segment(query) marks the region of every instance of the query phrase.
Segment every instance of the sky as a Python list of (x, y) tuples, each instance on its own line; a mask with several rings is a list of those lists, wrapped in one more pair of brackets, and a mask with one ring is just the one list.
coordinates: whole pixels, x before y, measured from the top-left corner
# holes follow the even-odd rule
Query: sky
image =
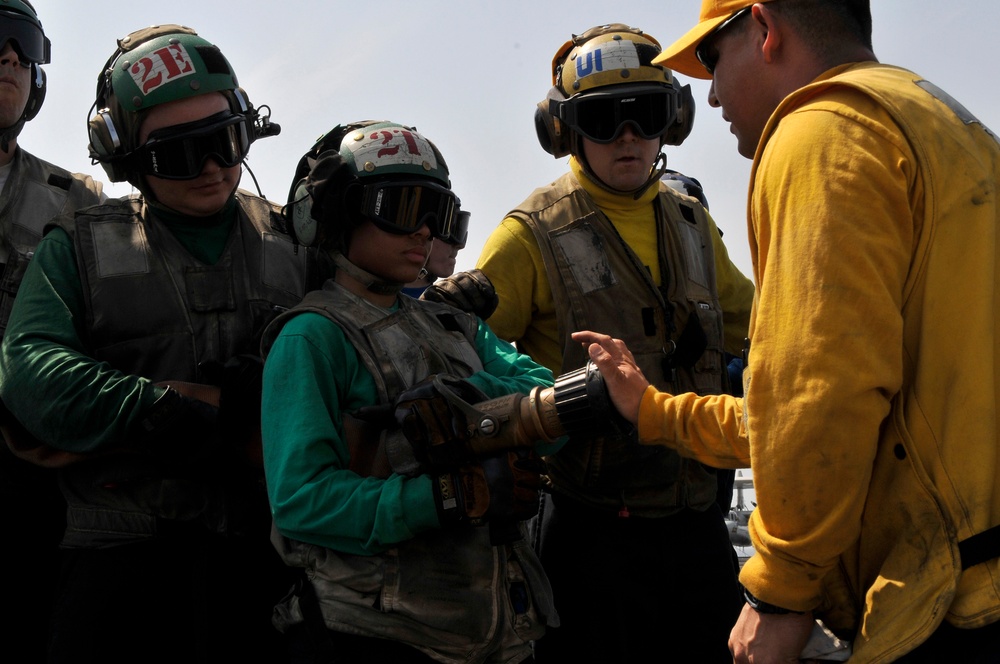
[[(247, 161), (265, 197), (285, 203), (297, 161), (321, 135), (338, 124), (366, 119), (383, 119), (414, 126), (441, 150), (450, 168), (453, 188), (472, 215), (469, 242), (457, 261), (459, 270), (473, 268), (488, 234), (507, 213), (533, 191), (567, 171), (567, 159), (554, 159), (540, 148), (534, 131), (533, 112), (551, 85), (551, 57), (565, 41), (595, 25), (619, 21), (642, 29), (666, 47), (696, 23), (700, 0), (573, 1), (375, 0), (348, 3), (337, 0), (246, 0), (172, 0), (168, 2), (107, 0), (32, 0), (52, 46), (52, 62), (44, 67), (49, 87), (40, 114), (21, 132), (20, 145), (43, 159), (103, 181), (110, 196), (130, 194), (128, 183), (110, 184), (101, 166), (89, 163), (86, 124), (92, 113), (98, 75), (121, 36), (158, 22), (185, 24), (222, 49), (254, 106), (268, 105), (282, 133), (253, 144)], [(879, 60), (911, 69), (946, 90), (993, 130), (1000, 130), (1000, 32), (1000, 1), (984, 0), (873, 0), (874, 44)], [(749, 276), (751, 272), (746, 229), (746, 195), (750, 162), (736, 153), (736, 142), (719, 111), (707, 105), (708, 82), (678, 76), (682, 83), (690, 83), (697, 105), (693, 131), (682, 146), (666, 148), (669, 167), (700, 179), (734, 262)], [(241, 186), (254, 191), (253, 179), (245, 172)]]

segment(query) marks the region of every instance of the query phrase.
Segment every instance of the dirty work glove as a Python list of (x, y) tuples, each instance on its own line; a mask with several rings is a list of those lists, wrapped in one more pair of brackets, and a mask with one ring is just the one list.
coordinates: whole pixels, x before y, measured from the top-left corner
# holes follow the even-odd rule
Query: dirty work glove
[(520, 449), (505, 452), (446, 471), (432, 474), (432, 480), (435, 502), (442, 525), (462, 525), (477, 526), (492, 521), (522, 521), (530, 518), (538, 513), (539, 493), (543, 486), (544, 463), (532, 450)]
[(498, 297), (491, 282), (481, 270), (476, 269), (469, 271), (456, 273), (450, 276), (438, 280), (427, 287), (419, 299), (435, 302), (444, 303), (473, 314), (484, 320), (488, 319), (496, 309), (499, 303)]
[(205, 402), (182, 395), (172, 387), (168, 387), (143, 416), (140, 421), (139, 448), (159, 460), (178, 465), (200, 465), (216, 456), (222, 447), (218, 427), (218, 409)]
[(452, 467), (469, 461), (473, 458), (468, 443), (469, 416), (476, 412), (467, 406), (487, 399), (486, 395), (469, 382), (444, 374), (435, 374), (401, 393), (394, 403), (394, 415), (396, 422), (411, 445), (416, 459), (432, 468)]

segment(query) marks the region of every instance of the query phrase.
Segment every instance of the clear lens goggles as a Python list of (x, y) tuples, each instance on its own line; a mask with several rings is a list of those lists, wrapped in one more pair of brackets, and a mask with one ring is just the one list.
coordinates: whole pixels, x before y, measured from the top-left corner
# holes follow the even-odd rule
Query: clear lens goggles
[(8, 41), (14, 41), (19, 58), (31, 63), (40, 64), (46, 64), (50, 62), (50, 40), (46, 38), (37, 24), (24, 14), (7, 10), (0, 10), (0, 49)]
[(146, 143), (133, 152), (138, 172), (166, 179), (183, 180), (198, 178), (207, 159), (212, 158), (222, 167), (226, 168), (238, 165), (246, 157), (251, 142), (245, 117), (227, 112), (222, 112), (194, 122), (168, 127), (151, 132)]
[(596, 143), (610, 143), (618, 137), (626, 124), (631, 124), (638, 135), (645, 139), (658, 138), (664, 134), (676, 118), (677, 108), (676, 92), (672, 88), (645, 86), (618, 87), (605, 91), (595, 91), (565, 100), (550, 100), (550, 113), (565, 123), (578, 133)]
[(447, 239), (452, 232), (458, 198), (448, 189), (425, 180), (412, 181), (386, 181), (362, 185), (361, 214), (385, 232), (402, 235), (414, 233), (426, 224), (433, 237)]

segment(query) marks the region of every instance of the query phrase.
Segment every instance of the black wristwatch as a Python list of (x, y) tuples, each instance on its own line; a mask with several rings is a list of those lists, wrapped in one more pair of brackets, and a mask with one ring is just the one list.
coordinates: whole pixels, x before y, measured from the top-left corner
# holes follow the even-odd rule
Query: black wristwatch
[(763, 614), (779, 615), (788, 614), (797, 614), (801, 615), (805, 612), (791, 610), (768, 603), (761, 600), (752, 595), (748, 589), (744, 588), (744, 597), (747, 604), (757, 612)]

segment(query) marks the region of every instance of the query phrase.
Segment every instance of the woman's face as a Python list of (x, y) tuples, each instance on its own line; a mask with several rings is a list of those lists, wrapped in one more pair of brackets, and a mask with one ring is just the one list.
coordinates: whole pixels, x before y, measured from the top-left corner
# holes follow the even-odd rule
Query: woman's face
[(399, 283), (408, 283), (416, 280), (430, 253), (432, 240), (429, 228), (425, 224), (411, 234), (401, 235), (383, 231), (366, 219), (352, 234), (346, 256), (353, 264), (387, 281)]

